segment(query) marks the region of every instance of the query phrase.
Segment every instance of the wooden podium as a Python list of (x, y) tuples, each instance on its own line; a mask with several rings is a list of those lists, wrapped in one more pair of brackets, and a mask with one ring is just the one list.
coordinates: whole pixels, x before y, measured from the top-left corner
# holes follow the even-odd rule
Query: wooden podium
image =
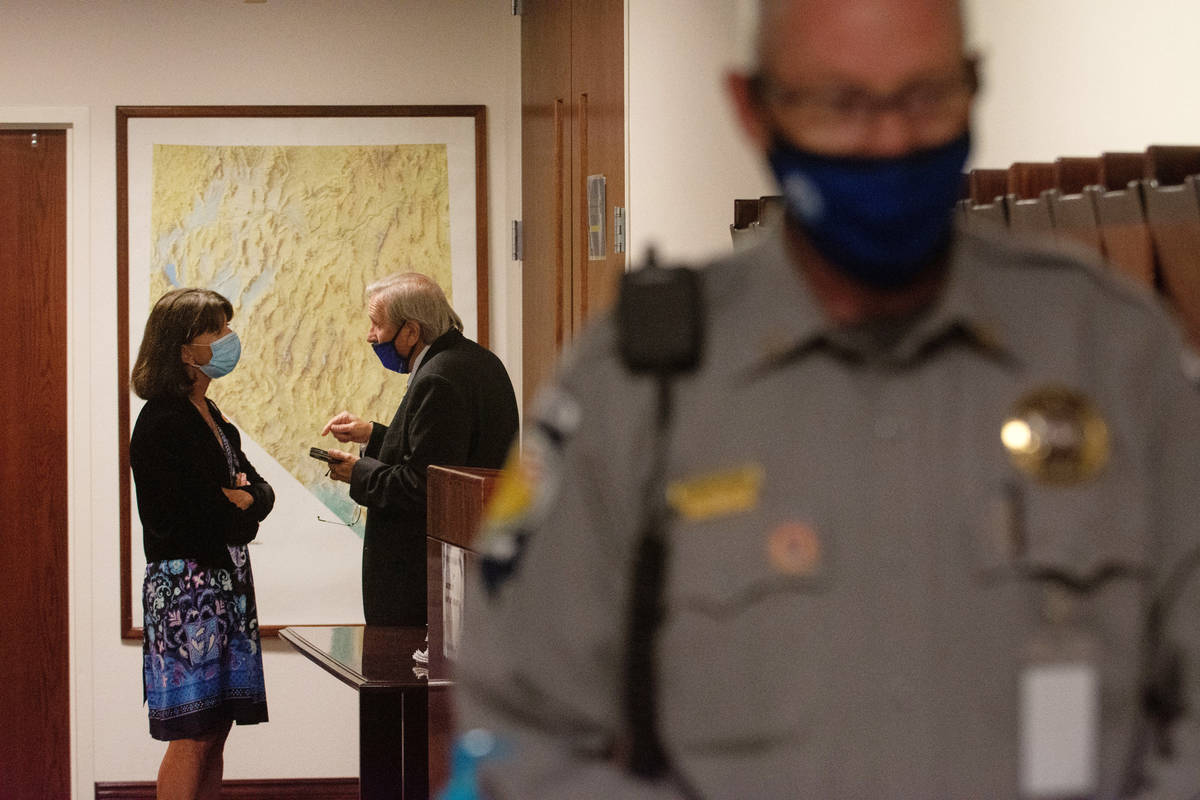
[(471, 549), (481, 520), (483, 509), (494, 487), (500, 471), (493, 469), (437, 466), (429, 466), (427, 474), (427, 536), (461, 548)]
[(475, 559), (474, 542), (480, 526), (483, 511), (500, 471), (493, 469), (429, 466), (427, 481), (427, 617), (429, 629), (431, 667), (435, 658), (452, 658), (457, 646), (461, 622), (463, 587), (466, 572)]
[[(468, 570), (473, 568), (475, 559), (474, 545), (485, 505), (494, 488), (499, 471), (494, 469), (429, 466), (427, 476), (427, 615), (429, 638), (429, 673), (431, 678), (451, 675), (462, 624), (464, 585)], [(431, 788), (440, 788), (448, 777), (448, 762), (453, 736), (450, 691), (441, 691), (429, 695), (429, 763)]]

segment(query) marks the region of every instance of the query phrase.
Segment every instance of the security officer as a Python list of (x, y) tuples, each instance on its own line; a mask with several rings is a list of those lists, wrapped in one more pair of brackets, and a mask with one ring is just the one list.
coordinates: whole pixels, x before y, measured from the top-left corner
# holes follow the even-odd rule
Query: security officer
[[(783, 231), (760, 246), (716, 261), (702, 271), (703, 354), (697, 369), (668, 380), (632, 372), (620, 352), (628, 332), (606, 319), (583, 337), (533, 423), (524, 463), (507, 473), (494, 508), (458, 671), (460, 726), (485, 731), (496, 745), (480, 766), (481, 786), (495, 798), (908, 798), (1193, 797), (1200, 788), (1200, 739), (1197, 735), (1200, 579), (1192, 579), (1200, 540), (1200, 406), (1180, 371), (1180, 337), (1153, 299), (1068, 255), (953, 231), (951, 214), (967, 150), (975, 68), (964, 49), (960, 12), (955, 0), (782, 0), (762, 4), (755, 70), (728, 79), (741, 122), (778, 177), (789, 211)], [(638, 572), (647, 540), (662, 543), (662, 571)], [(647, 595), (652, 638), (629, 639)]]

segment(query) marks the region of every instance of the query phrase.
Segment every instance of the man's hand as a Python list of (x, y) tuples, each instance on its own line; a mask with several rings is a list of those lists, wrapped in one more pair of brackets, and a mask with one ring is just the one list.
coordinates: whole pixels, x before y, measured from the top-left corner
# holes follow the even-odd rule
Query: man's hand
[(329, 463), (329, 477), (338, 481), (349, 483), (354, 465), (359, 459), (359, 457), (343, 451), (335, 450), (330, 450), (329, 453), (331, 460)]
[(332, 433), (339, 442), (352, 442), (362, 444), (368, 443), (372, 430), (372, 423), (364, 420), (347, 411), (342, 411), (328, 421), (321, 432), (322, 436)]

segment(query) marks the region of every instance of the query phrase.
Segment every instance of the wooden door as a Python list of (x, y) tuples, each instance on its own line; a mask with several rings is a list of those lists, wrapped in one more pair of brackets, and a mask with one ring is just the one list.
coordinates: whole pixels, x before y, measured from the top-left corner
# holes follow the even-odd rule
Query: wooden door
[[(624, 208), (625, 91), (624, 78), (624, 0), (575, 0), (573, 5), (571, 70), (573, 95), (576, 112), (576, 138), (572, 178), (576, 192), (573, 212), (577, 227), (575, 237), (573, 330), (576, 334), (593, 315), (608, 308), (614, 299), (619, 278), (624, 269), (624, 255), (614, 248), (614, 207)], [(588, 180), (589, 176), (603, 176), (606, 192), (602, 245), (598, 253), (589, 252)]]
[(0, 795), (7, 800), (57, 800), (70, 796), (67, 488), (66, 131), (0, 130), (0, 437), (6, 452), (0, 460), (0, 561), (4, 574), (0, 584), (0, 700), (7, 722), (0, 726)]
[(570, 173), (572, 164), (571, 65), (570, 57), (571, 3), (558, 0), (527, 0), (523, 3), (521, 25), (522, 69), (522, 211), (523, 225), (522, 332), (523, 401), (527, 410), (538, 388), (549, 381), (557, 352), (571, 336), (573, 295)]
[[(625, 208), (624, 0), (526, 0), (522, 5), (522, 176), (524, 260), (523, 283), (523, 396), (526, 409), (551, 376), (559, 353), (594, 315), (610, 306), (626, 259), (614, 243), (614, 208)], [(604, 229), (601, 250), (589, 254), (588, 176), (605, 177)]]

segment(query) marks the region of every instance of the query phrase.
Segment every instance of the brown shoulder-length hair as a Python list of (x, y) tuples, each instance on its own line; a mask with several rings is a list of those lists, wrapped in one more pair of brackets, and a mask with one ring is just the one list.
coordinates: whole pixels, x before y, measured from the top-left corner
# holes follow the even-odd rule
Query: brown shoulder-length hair
[(233, 316), (233, 309), (230, 301), (217, 292), (201, 288), (182, 288), (169, 291), (157, 301), (150, 312), (131, 376), (131, 386), (138, 396), (146, 400), (164, 397), (184, 397), (192, 390), (192, 380), (181, 358), (181, 347), (202, 333), (220, 331)]

